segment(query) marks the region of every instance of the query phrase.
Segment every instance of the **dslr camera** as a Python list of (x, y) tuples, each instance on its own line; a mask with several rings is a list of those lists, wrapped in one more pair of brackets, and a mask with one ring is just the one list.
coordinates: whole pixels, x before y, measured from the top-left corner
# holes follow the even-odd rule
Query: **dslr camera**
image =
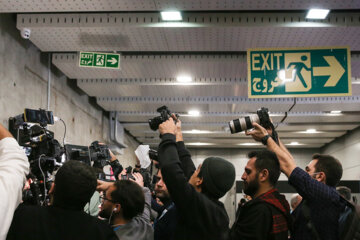
[(232, 134), (244, 131), (253, 128), (253, 124), (251, 123), (255, 122), (259, 124), (266, 129), (272, 128), (272, 123), (271, 123), (267, 108), (262, 107), (262, 108), (257, 111), (257, 113), (252, 115), (246, 116), (242, 118), (236, 119), (229, 122), (229, 127)]
[[(157, 112), (161, 113), (159, 114), (161, 115), (148, 120), (150, 128), (154, 131), (158, 130), (160, 124), (161, 124), (166, 121), (171, 117), (172, 117), (172, 113), (167, 106), (163, 106), (159, 108), (158, 107)], [(175, 114), (176, 118), (177, 118), (180, 116), (177, 114)], [(176, 121), (176, 119), (173, 120)]]

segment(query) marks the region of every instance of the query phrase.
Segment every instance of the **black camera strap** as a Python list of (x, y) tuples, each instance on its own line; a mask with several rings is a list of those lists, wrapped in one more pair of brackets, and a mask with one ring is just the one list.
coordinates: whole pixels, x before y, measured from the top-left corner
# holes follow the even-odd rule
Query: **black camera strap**
[(274, 123), (270, 123), (270, 126), (272, 130), (272, 132), (271, 136), (274, 141), (279, 145), (278, 135), (273, 124)]

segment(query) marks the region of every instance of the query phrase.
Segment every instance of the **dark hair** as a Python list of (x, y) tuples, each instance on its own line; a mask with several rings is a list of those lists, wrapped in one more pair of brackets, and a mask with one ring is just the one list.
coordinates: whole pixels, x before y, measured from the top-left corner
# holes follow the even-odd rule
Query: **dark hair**
[(93, 169), (89, 166), (81, 162), (77, 161), (68, 161), (57, 171), (55, 179), (54, 206), (58, 206), (63, 208), (80, 210), (84, 208), (85, 204), (89, 201), (96, 189), (97, 183), (96, 175)]
[(123, 217), (128, 220), (132, 220), (131, 219), (144, 211), (145, 199), (143, 191), (141, 187), (136, 183), (129, 180), (122, 180), (114, 182), (115, 190), (111, 193), (111, 197), (113, 201), (120, 204), (122, 209)]
[(340, 161), (333, 157), (329, 155), (319, 154), (314, 154), (312, 157), (313, 160), (317, 160), (317, 162), (315, 166), (315, 171), (318, 172), (324, 172), (326, 176), (326, 184), (334, 187), (339, 183), (342, 176), (343, 170)]
[(279, 178), (280, 174), (280, 166), (279, 161), (275, 153), (272, 152), (267, 150), (262, 150), (260, 151), (253, 151), (249, 153), (248, 152), (248, 157), (251, 158), (256, 157), (255, 166), (256, 170), (259, 172), (265, 169), (267, 169), (269, 173), (269, 183), (273, 186), (275, 186)]
[(339, 194), (349, 201), (351, 201), (351, 189), (345, 186), (338, 186), (336, 189)]

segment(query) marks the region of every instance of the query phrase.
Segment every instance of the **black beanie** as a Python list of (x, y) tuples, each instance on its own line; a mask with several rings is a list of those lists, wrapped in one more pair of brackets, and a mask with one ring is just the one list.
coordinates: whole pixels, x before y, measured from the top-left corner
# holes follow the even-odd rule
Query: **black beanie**
[(200, 172), (203, 179), (203, 184), (210, 195), (218, 199), (224, 196), (229, 189), (233, 186), (235, 179), (235, 169), (232, 163), (231, 163), (226, 160), (219, 157), (210, 157), (206, 158), (202, 164)]

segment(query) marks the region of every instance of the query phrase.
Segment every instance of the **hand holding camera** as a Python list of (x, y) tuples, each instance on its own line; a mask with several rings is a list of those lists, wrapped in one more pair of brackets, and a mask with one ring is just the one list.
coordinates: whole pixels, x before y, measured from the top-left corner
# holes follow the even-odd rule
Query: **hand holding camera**
[(175, 135), (176, 135), (177, 126), (176, 126), (174, 121), (173, 118), (169, 118), (168, 120), (159, 125), (159, 131), (161, 135), (163, 135), (167, 133), (169, 133)]
[(269, 135), (268, 131), (263, 127), (257, 123), (255, 122), (251, 123), (253, 124), (254, 129), (250, 130), (245, 130), (245, 134), (248, 136), (252, 136), (255, 141), (261, 142), (264, 137), (268, 135)]

